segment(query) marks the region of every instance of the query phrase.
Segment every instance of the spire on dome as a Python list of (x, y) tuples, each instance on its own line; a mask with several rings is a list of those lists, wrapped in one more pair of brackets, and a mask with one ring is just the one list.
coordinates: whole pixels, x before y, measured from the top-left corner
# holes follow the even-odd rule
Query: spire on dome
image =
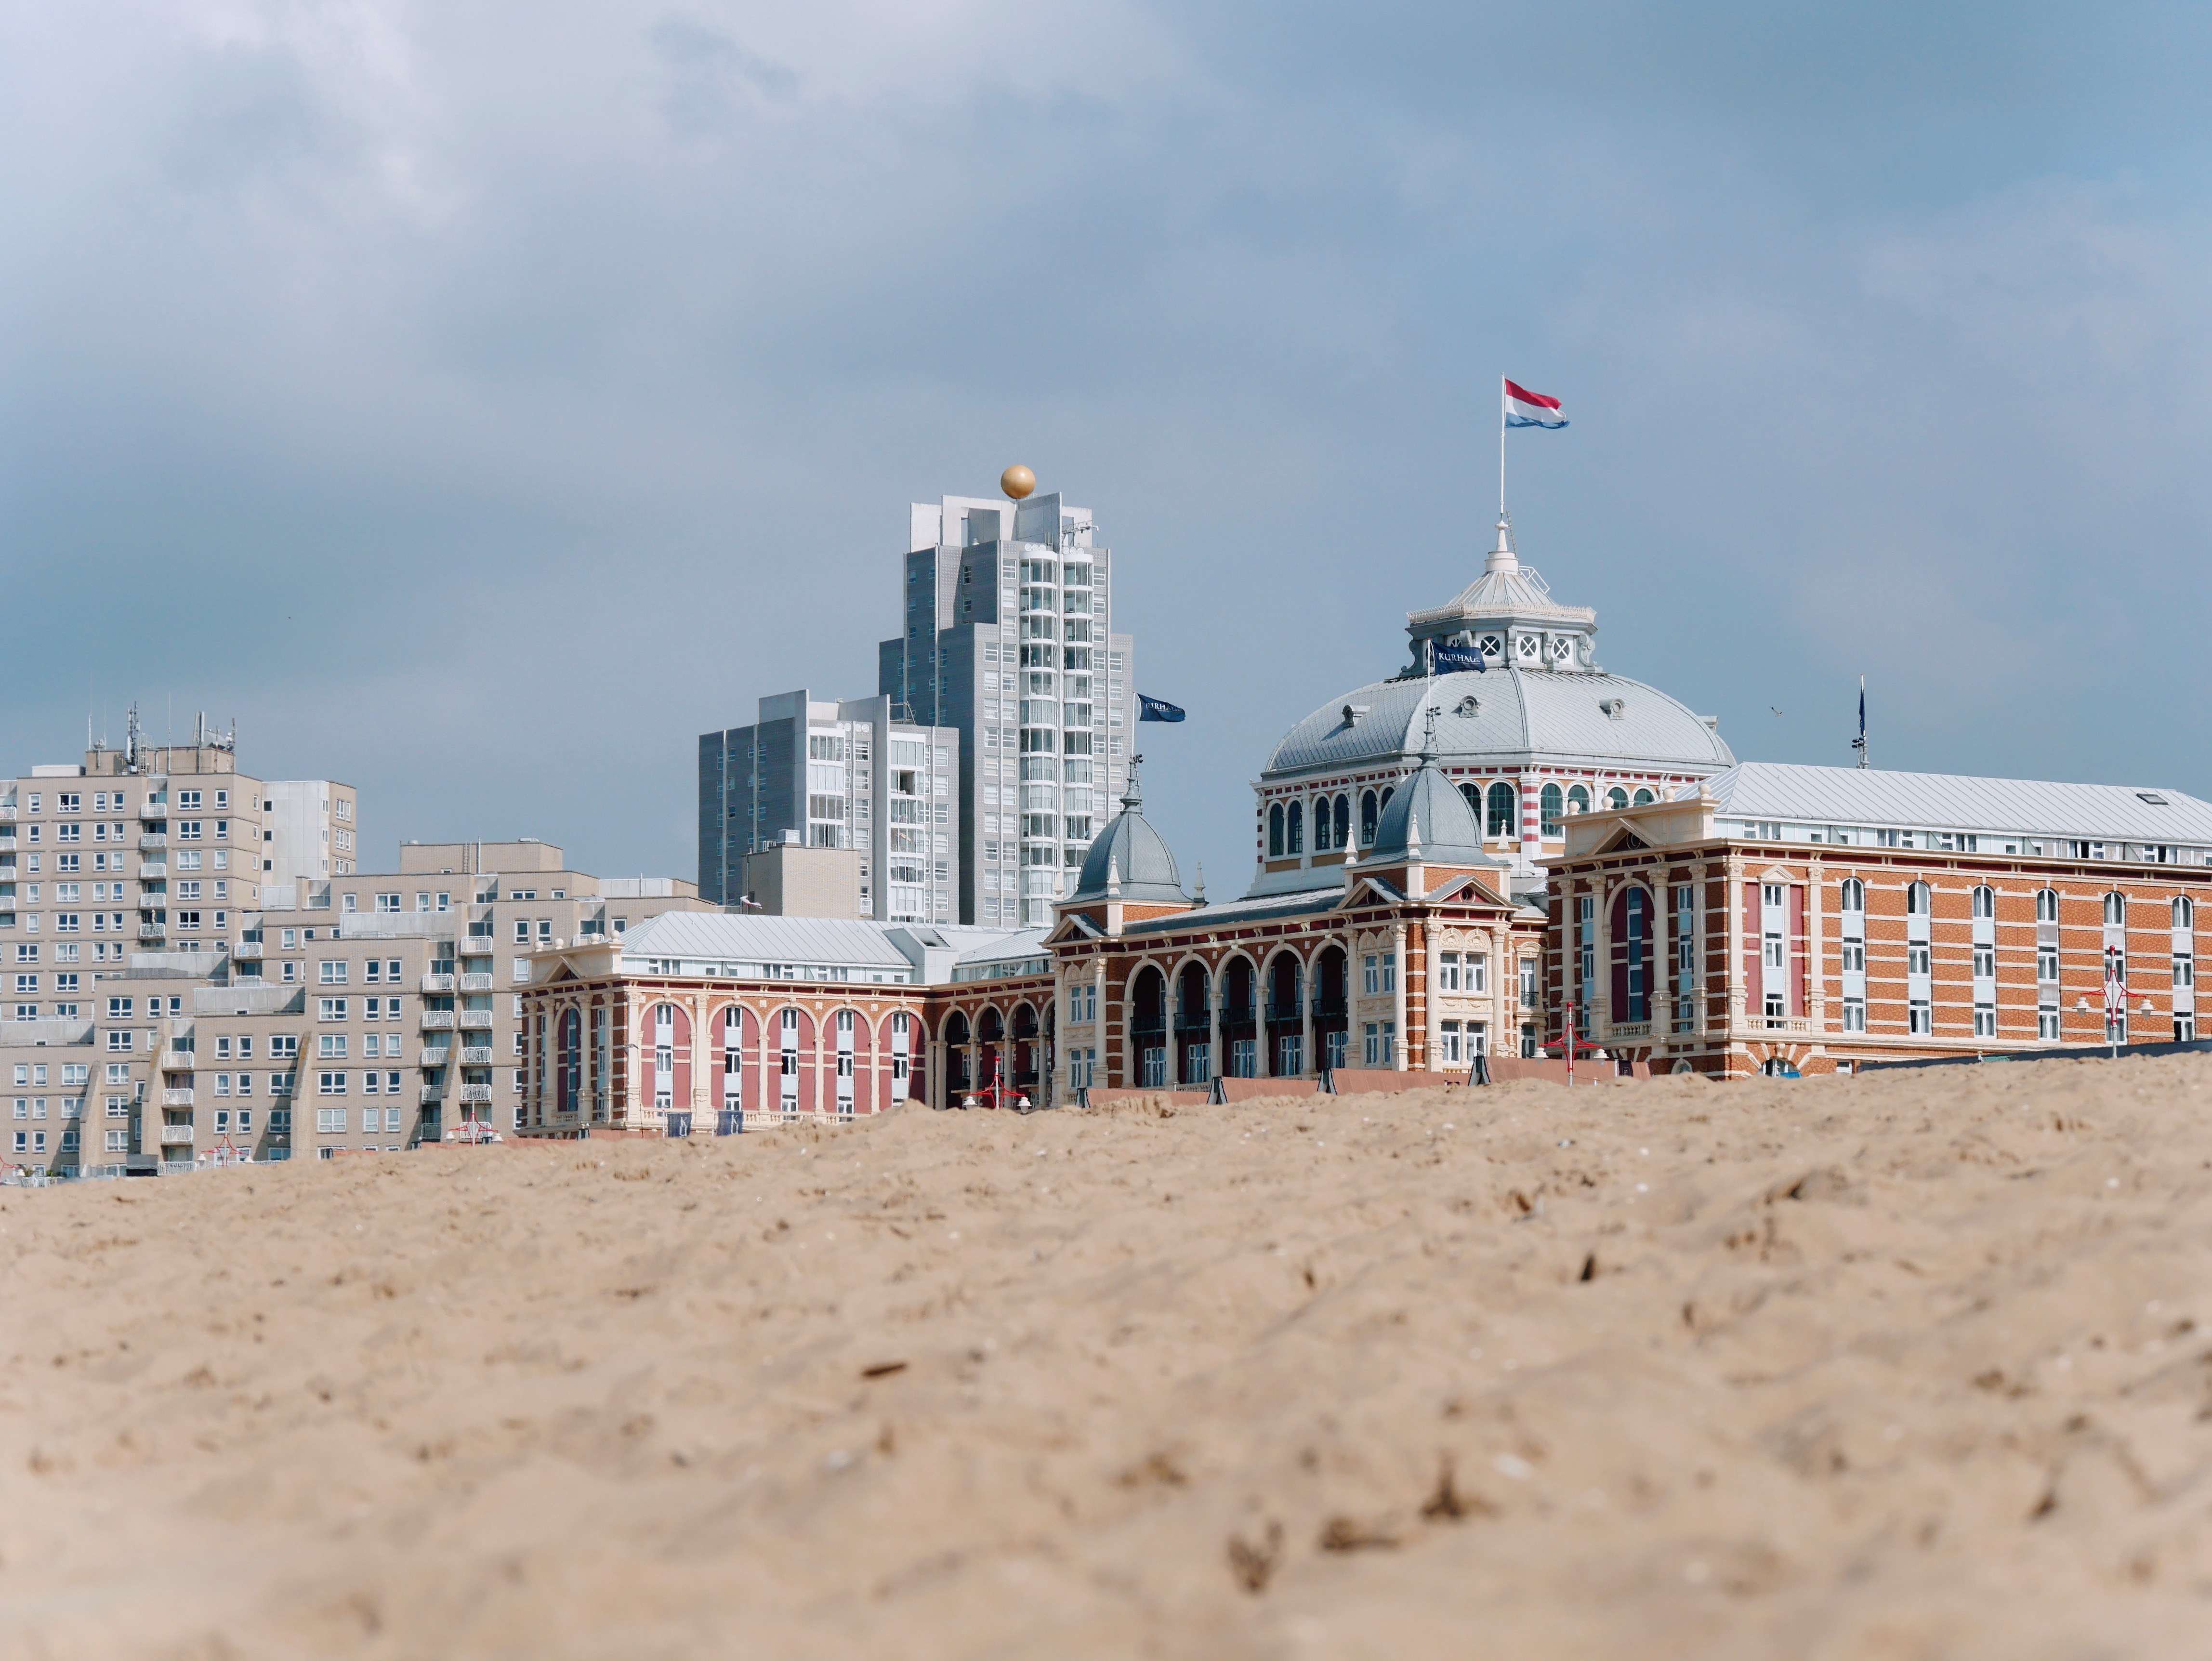
[(1130, 758), (1126, 793), (1119, 800), (1125, 809), (1134, 811), (1141, 808), (1142, 803), (1139, 770), (1143, 759), (1141, 754), (1133, 754)]
[(1486, 572), (1517, 572), (1520, 569), (1511, 534), (1510, 517), (1502, 510), (1497, 524), (1497, 543), (1488, 555), (1486, 564)]

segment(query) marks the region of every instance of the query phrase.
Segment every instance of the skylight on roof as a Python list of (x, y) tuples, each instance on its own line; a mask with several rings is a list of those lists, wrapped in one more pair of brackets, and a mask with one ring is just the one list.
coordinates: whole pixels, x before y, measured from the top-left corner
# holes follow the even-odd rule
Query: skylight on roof
[(2158, 794), (2151, 792), (2137, 792), (2138, 800), (2152, 805), (2163, 806), (2170, 805), (2166, 798)]

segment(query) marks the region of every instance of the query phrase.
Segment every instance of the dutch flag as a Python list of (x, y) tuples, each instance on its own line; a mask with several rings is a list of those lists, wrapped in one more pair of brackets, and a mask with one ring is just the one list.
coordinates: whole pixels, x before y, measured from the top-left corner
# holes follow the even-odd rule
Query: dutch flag
[(1561, 429), (1569, 424), (1561, 410), (1559, 399), (1527, 391), (1508, 379), (1504, 381), (1504, 423), (1508, 428), (1531, 427)]

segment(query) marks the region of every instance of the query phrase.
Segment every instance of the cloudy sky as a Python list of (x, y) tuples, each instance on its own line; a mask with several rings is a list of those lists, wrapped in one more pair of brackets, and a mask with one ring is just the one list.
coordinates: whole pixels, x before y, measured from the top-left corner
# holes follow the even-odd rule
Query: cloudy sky
[(805, 6), (561, 0), (0, 0), (0, 569), (6, 580), (4, 771), (75, 757), (88, 710), (114, 739), (134, 698), (155, 732), (235, 716), (248, 770), (356, 782), (375, 862), (401, 837), (544, 836), (597, 871), (693, 873), (694, 739), (778, 690), (872, 694), (876, 640), (892, 632), (908, 501), (988, 490), (1014, 459), (1093, 512), (1113, 547), (1146, 690), (1189, 707), (1187, 726), (1148, 729), (1148, 811), (1224, 895), (1249, 870), (1248, 780), (1297, 716), (1402, 662), (1404, 611), (1446, 599), (1478, 569), (1494, 507), (1497, 375), (1563, 397), (1575, 425), (1512, 441), (1519, 543), (1561, 598), (1598, 606), (1603, 661), (1717, 714), (1740, 756), (1845, 764), (1861, 672), (1884, 766), (2168, 784), (2212, 796), (2204, 641), (2212, 295), (2211, 15), (2201, 7), (1760, 3), (1243, 4), (817, 0)]

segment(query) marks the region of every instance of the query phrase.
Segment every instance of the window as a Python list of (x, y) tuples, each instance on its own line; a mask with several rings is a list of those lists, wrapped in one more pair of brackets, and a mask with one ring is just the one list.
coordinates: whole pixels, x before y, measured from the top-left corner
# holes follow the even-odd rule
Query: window
[(1865, 1005), (1863, 998), (1846, 996), (1843, 1005), (1843, 1025), (1845, 1031), (1862, 1032), (1865, 1031)]
[(1974, 977), (1979, 979), (1993, 979), (1996, 974), (1995, 952), (1992, 946), (1977, 945), (1973, 949), (1972, 970)]
[(2043, 946), (2037, 949), (2037, 979), (2042, 983), (2056, 983), (2059, 977), (2059, 952), (2057, 946)]
[(1540, 794), (1540, 835), (1548, 839), (1562, 835), (1563, 796), (1559, 787), (1554, 783), (1547, 783)]
[(2126, 921), (2126, 902), (2124, 895), (2116, 891), (2105, 895), (2103, 913), (2106, 927), (2124, 927)]
[(1569, 787), (1567, 793), (1567, 810), (1572, 814), (1579, 815), (1589, 812), (1590, 797), (1588, 791), (1581, 784)]
[(382, 914), (396, 914), (400, 910), (401, 895), (397, 892), (380, 892), (374, 896), (374, 908), (377, 912)]
[(1461, 954), (1455, 951), (1440, 953), (1438, 962), (1437, 983), (1440, 990), (1455, 992), (1462, 989), (1462, 964)]
[(1845, 879), (1841, 885), (1839, 904), (1839, 910), (1844, 912), (1863, 913), (1864, 910), (1864, 885), (1860, 879), (1853, 878)]
[(1909, 916), (1929, 916), (1930, 905), (1930, 890), (1925, 882), (1915, 881), (1908, 886), (1906, 892), (1907, 903), (1906, 910)]
[(1974, 1033), (1977, 1037), (1994, 1037), (1996, 1034), (1996, 1020), (1994, 1005), (1984, 1002), (1976, 1002), (1973, 1013)]
[(1365, 994), (1371, 995), (1377, 994), (1380, 989), (1378, 965), (1379, 959), (1376, 954), (1366, 954), (1363, 962), (1363, 989)]
[(1492, 838), (1508, 839), (1517, 837), (1519, 829), (1518, 794), (1514, 785), (1502, 781), (1491, 784), (1487, 794), (1486, 836)]
[(1629, 805), (1628, 794), (1624, 788), (1615, 787), (1607, 791), (1606, 799), (1607, 806), (1615, 809), (1626, 809)]
[(1916, 1036), (1925, 1036), (1932, 1033), (1932, 1017), (1929, 1000), (1923, 998), (1915, 998), (1908, 1001), (1908, 1029), (1910, 1033)]
[(1279, 802), (1271, 804), (1267, 811), (1267, 841), (1268, 858), (1283, 858), (1285, 843), (1285, 822), (1283, 805)]
[(1930, 949), (1927, 942), (1913, 941), (1907, 944), (1907, 967), (1909, 975), (1927, 976), (1931, 972)]
[(325, 997), (318, 1000), (318, 1019), (325, 1021), (342, 1021), (349, 1019), (348, 999), (341, 997), (335, 998)]
[(1462, 1024), (1456, 1020), (1446, 1020), (1441, 1023), (1438, 1043), (1438, 1060), (1448, 1064), (1458, 1063), (1463, 1060)]
[(2036, 916), (2039, 922), (2057, 922), (2058, 919), (2058, 897), (2055, 891), (2046, 888), (2038, 891), (2036, 897)]
[(1379, 800), (1376, 791), (1370, 789), (1363, 791), (1360, 800), (1360, 824), (1359, 842), (1362, 846), (1370, 846), (1376, 839), (1379, 814)]
[(341, 1071), (324, 1071), (318, 1074), (318, 1094), (326, 1096), (347, 1094), (347, 1073)]
[(343, 960), (325, 960), (319, 963), (319, 983), (325, 985), (343, 985), (347, 983), (349, 977), (349, 964)]
[(1994, 891), (1985, 885), (1975, 886), (1972, 897), (1972, 916), (1976, 919), (1994, 919)]
[(1364, 1064), (1369, 1068), (1387, 1068), (1395, 1067), (1395, 1022), (1364, 1024), (1363, 1055)]

